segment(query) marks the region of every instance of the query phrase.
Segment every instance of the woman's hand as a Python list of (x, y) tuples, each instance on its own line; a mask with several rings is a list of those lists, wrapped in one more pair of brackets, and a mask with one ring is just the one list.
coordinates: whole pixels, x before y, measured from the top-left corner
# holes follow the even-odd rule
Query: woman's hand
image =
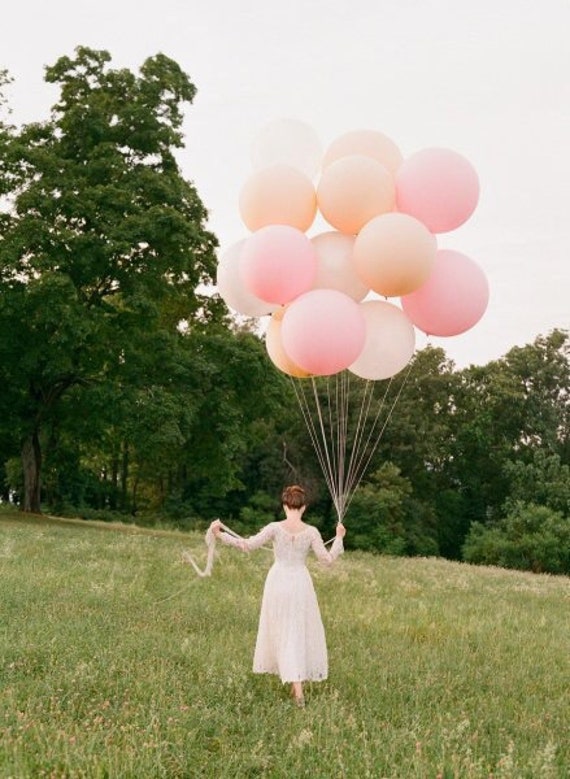
[(220, 519), (216, 519), (211, 523), (210, 528), (211, 532), (217, 537), (219, 536), (222, 531), (222, 523)]
[(336, 527), (336, 536), (343, 539), (346, 533), (346, 529), (345, 526), (341, 523), (339, 522)]

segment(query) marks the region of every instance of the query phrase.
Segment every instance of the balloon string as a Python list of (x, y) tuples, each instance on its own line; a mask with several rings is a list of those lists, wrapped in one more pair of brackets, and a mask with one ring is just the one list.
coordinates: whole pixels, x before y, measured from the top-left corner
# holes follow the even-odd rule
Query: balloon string
[[(366, 434), (366, 421), (369, 417), (370, 411), (374, 397), (372, 381), (367, 382), (360, 409), (360, 413), (363, 419), (363, 425), (360, 432), (360, 436), (353, 449), (354, 459), (352, 463), (350, 486), (350, 493), (356, 489), (364, 474), (366, 468), (363, 464), (372, 439), (375, 433), (389, 393), (392, 385), (392, 379), (391, 377), (384, 391), (379, 407), (371, 424), (370, 423)], [(377, 446), (379, 438), (376, 443)]]
[[(348, 372), (336, 376), (335, 387), (332, 391), (329, 378), (324, 382), (322, 399), (315, 378), (311, 377), (311, 393), (304, 393), (303, 382), (297, 382), (291, 377), (291, 381), (308, 432), (336, 511), (338, 522), (342, 522), (354, 495), (377, 449), (412, 369), (412, 363), (410, 363), (394, 399), (380, 427), (380, 422), (393, 382), (393, 377), (389, 380), (372, 423), (368, 424), (374, 397), (373, 382), (367, 381), (363, 389), (350, 453), (347, 458), (348, 442), (350, 379)], [(312, 397), (312, 410), (307, 394)]]
[[(413, 367), (410, 363), (391, 406), (380, 431), (370, 450), (369, 454), (361, 469), (360, 473), (357, 477), (347, 505), (347, 510), (354, 495), (355, 490), (362, 479), (375, 453), (381, 440), (405, 385)], [(374, 426), (378, 418), (378, 414), (374, 422)], [(382, 402), (384, 403), (386, 392)], [(390, 378), (390, 383), (393, 381)]]

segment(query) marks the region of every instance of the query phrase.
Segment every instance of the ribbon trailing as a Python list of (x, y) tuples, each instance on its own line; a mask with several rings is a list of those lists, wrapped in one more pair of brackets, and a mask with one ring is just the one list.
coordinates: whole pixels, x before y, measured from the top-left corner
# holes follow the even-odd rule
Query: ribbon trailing
[[(205, 536), (205, 541), (207, 548), (207, 554), (205, 568), (201, 569), (195, 559), (189, 551), (185, 550), (182, 554), (183, 561), (191, 565), (198, 576), (203, 578), (211, 576), (215, 556), (216, 536), (209, 527)], [(237, 539), (244, 541), (246, 540), (227, 526), (222, 523), (220, 525), (222, 530)], [(325, 546), (331, 544), (335, 538), (325, 542)], [(273, 550), (268, 547), (261, 547), (269, 551)], [(244, 551), (248, 550), (244, 544)]]

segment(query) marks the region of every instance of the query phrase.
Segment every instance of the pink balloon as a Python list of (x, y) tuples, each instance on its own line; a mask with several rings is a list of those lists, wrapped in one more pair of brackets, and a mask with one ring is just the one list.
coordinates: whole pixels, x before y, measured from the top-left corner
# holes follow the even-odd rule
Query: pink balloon
[(352, 258), (355, 241), (355, 237), (335, 231), (328, 231), (314, 236), (311, 240), (316, 252), (318, 264), (314, 288), (321, 288), (336, 289), (346, 294), (358, 302), (365, 298), (370, 289), (357, 274)]
[(284, 350), (293, 363), (309, 373), (316, 375), (331, 375), (348, 367), (358, 356), (363, 348), (366, 332), (365, 321), (359, 305), (354, 300), (338, 290), (318, 289), (306, 293), (293, 302), (286, 310), (281, 327), (281, 339)]
[(242, 239), (225, 250), (217, 268), (217, 284), (218, 292), (229, 308), (243, 315), (254, 317), (264, 316), (272, 312), (277, 306), (257, 298), (245, 288), (241, 275), (240, 263), (242, 250), (246, 239)]
[(485, 275), (478, 265), (470, 258), (456, 251), (443, 249), (437, 251), (434, 267), (428, 280), (421, 288), (401, 298), (403, 309), (413, 324), (428, 335), (441, 336), (451, 336), (460, 334), (472, 328), (482, 317), (487, 307), (489, 298), (489, 286)]
[(242, 250), (240, 265), (243, 280), (246, 287), (255, 296), (269, 302), (284, 305), (311, 288), (317, 272), (317, 262), (315, 250), (309, 238), (302, 232), (293, 227), (282, 225), (272, 225), (260, 229), (247, 239)]
[(419, 151), (403, 162), (396, 174), (396, 197), (397, 209), (422, 221), (431, 232), (438, 233), (446, 232), (456, 229), (468, 219), (476, 208), (479, 196), (479, 182), (477, 174), (470, 162), (457, 152), (448, 149), (430, 148)]
[(361, 309), (366, 321), (366, 338), (364, 346), (359, 356), (349, 369), (353, 373), (364, 379), (373, 380), (387, 379), (402, 370), (409, 363), (415, 348), (415, 331), (413, 325), (403, 311), (391, 303), (378, 300), (371, 300), (361, 303)]

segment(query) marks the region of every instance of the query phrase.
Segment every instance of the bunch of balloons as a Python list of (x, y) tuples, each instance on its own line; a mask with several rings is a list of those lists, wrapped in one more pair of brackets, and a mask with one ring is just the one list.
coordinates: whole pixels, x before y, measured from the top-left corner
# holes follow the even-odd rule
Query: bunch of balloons
[[(415, 346), (415, 328), (434, 336), (455, 336), (476, 325), (488, 305), (489, 289), (485, 274), (473, 260), (458, 251), (438, 248), (437, 235), (456, 229), (471, 216), (479, 200), (479, 178), (469, 161), (453, 150), (427, 147), (405, 159), (394, 142), (378, 130), (352, 130), (333, 141), (323, 155), (318, 135), (305, 123), (282, 119), (266, 126), (255, 141), (252, 152), (253, 172), (240, 191), (239, 206), (241, 217), (250, 234), (224, 252), (218, 268), (217, 289), (229, 307), (239, 313), (254, 317), (271, 315), (265, 336), (268, 355), (279, 369), (295, 377), (330, 375), (346, 369), (365, 379), (385, 379), (399, 372), (411, 359)], [(313, 236), (307, 234), (319, 213), (330, 229)], [(399, 298), (400, 306), (387, 298)]]

